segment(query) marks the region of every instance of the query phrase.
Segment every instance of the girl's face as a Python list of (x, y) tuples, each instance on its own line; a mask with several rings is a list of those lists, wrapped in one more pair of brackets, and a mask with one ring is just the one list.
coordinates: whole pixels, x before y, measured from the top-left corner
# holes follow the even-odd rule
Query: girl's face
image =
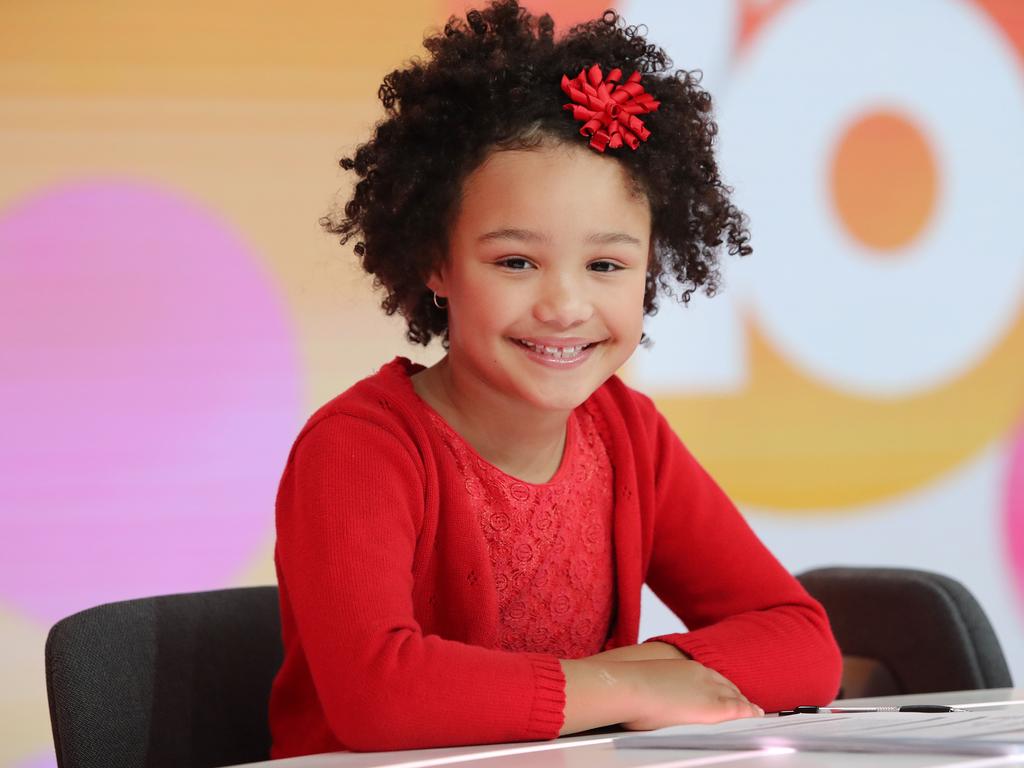
[(571, 410), (584, 401), (630, 357), (642, 335), (643, 305), (651, 230), (650, 208), (646, 198), (635, 191), (620, 164), (585, 147), (559, 145), (532, 150), (495, 152), (465, 181), (460, 209), (450, 232), (448, 258), (427, 285), (448, 302), (449, 358), (453, 376), (508, 399), (546, 410)]

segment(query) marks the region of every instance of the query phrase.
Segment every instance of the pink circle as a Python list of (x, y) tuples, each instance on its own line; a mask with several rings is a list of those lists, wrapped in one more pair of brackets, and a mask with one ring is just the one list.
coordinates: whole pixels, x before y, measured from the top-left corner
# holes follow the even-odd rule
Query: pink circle
[(1020, 607), (1024, 611), (1024, 422), (1022, 422), (1012, 442), (1005, 504), (1007, 544), (1009, 559)]
[(41, 754), (34, 755), (28, 758), (16, 761), (10, 765), (10, 768), (57, 768), (56, 756), (54, 751), (51, 749)]
[(0, 544), (0, 595), (28, 614), (48, 621), (100, 602), (135, 596), (221, 587), (230, 582), (272, 532), (275, 488), (301, 413), (296, 348), (282, 299), (259, 259), (215, 214), (167, 191), (131, 182), (95, 182), (50, 189), (0, 214), (0, 248), (4, 278), (0, 287), (0, 418), (5, 436), (0, 448), (0, 509), (5, 519)]

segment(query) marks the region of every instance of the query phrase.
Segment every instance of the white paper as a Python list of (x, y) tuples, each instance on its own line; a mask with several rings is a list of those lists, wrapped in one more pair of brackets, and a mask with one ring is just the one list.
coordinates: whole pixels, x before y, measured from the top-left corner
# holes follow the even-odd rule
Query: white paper
[(936, 713), (874, 713), (799, 715), (745, 719), (710, 725), (685, 725), (622, 737), (615, 742), (621, 748), (755, 749), (780, 746), (809, 751), (862, 752), (913, 752), (990, 755), (1024, 753), (1024, 712), (968, 712)]

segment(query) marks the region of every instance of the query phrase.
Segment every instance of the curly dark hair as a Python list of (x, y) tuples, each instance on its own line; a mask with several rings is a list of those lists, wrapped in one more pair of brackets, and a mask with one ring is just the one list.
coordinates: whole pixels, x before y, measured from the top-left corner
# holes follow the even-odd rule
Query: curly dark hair
[(561, 107), (568, 100), (560, 86), (563, 73), (571, 78), (596, 62), (605, 70), (641, 71), (645, 90), (661, 102), (660, 110), (642, 117), (652, 136), (634, 152), (625, 147), (605, 153), (622, 164), (651, 205), (653, 256), (649, 265), (644, 313), (655, 313), (659, 288), (685, 302), (698, 287), (713, 296), (719, 285), (718, 255), (724, 244), (730, 255), (751, 253), (746, 217), (728, 199), (732, 190), (721, 181), (712, 149), (717, 132), (710, 95), (700, 87), (701, 72), (669, 71), (672, 62), (662, 49), (645, 41), (646, 28), (626, 25), (614, 11), (574, 27), (557, 40), (550, 15), (533, 16), (513, 0), (495, 0), (484, 9), (468, 11), (465, 22), (452, 16), (441, 32), (425, 38), (426, 61), (416, 59), (385, 76), (378, 95), (387, 113), (369, 140), (339, 162), (342, 168), (356, 172), (358, 180), (343, 210), (321, 218), (321, 224), (345, 243), (357, 236), (354, 249), (364, 268), (385, 291), (382, 307), (389, 315), (398, 312), (407, 320), (409, 342), (427, 344), (435, 334), (447, 341), (447, 313), (435, 306), (425, 282), (445, 258), (449, 228), (457, 213), (463, 180), (494, 150), (533, 148), (544, 142), (588, 142), (579, 134), (580, 123)]

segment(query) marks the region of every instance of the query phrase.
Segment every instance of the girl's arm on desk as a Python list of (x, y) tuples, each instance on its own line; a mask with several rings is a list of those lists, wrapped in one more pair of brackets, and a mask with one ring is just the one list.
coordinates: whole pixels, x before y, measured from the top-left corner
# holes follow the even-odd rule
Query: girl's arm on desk
[(561, 730), (561, 735), (617, 723), (631, 729), (646, 730), (687, 722), (705, 723), (737, 718), (761, 716), (764, 711), (749, 702), (731, 682), (715, 671), (685, 657), (671, 645), (655, 642), (642, 645), (624, 647), (579, 660), (565, 660), (561, 662), (566, 681), (565, 721)]

